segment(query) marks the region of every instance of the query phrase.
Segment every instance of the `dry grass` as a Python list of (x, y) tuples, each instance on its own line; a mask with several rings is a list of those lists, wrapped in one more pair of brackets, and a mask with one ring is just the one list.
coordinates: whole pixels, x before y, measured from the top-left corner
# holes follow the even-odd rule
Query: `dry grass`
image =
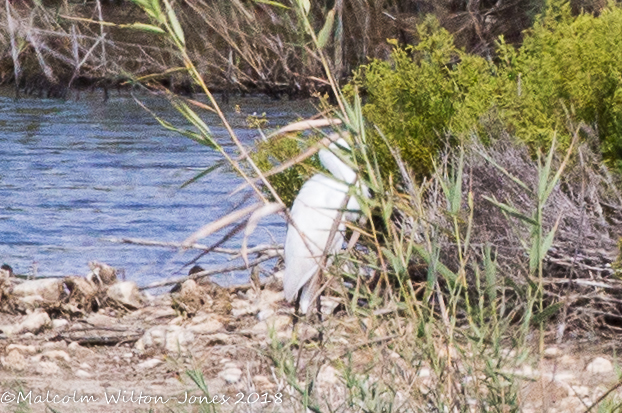
[[(58, 1), (45, 3), (6, 1), (0, 12), (0, 45), (4, 51), (0, 58), (0, 83), (16, 82), (25, 93), (46, 92), (52, 96), (63, 96), (69, 87), (108, 86), (116, 83), (145, 76), (178, 92), (191, 93), (196, 90), (189, 77), (176, 69), (182, 62), (177, 50), (165, 37), (128, 28), (131, 24), (142, 20), (139, 8), (127, 0), (120, 4), (97, 1), (81, 3)], [(295, 1), (285, 1), (282, 8), (257, 2), (215, 0), (175, 1), (172, 5), (186, 33), (188, 52), (206, 83), (225, 94), (234, 91), (261, 91), (276, 97), (286, 94), (293, 96), (307, 96), (315, 91), (328, 91), (331, 87), (322, 79), (325, 71), (317, 48), (297, 13)], [(396, 39), (403, 45), (417, 41), (416, 25), (432, 12), (455, 37), (458, 45), (481, 55), (492, 55), (495, 38), (503, 34), (509, 43), (520, 43), (523, 30), (529, 27), (537, 13), (542, 11), (544, 2), (538, 0), (501, 2), (474, 1), (460, 2), (446, 0), (441, 2), (421, 1), (408, 3), (392, 0), (338, 0), (331, 4), (315, 3), (307, 17), (314, 32), (323, 35), (321, 47), (334, 77), (348, 80), (352, 71), (372, 58), (388, 58), (391, 48), (386, 39)], [(602, 0), (572, 2), (574, 11), (599, 12), (605, 5)]]

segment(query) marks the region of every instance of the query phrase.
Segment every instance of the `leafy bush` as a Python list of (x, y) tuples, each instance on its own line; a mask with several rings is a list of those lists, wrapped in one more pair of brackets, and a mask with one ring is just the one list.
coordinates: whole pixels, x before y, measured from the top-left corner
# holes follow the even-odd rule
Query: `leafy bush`
[[(520, 49), (508, 52), (508, 48), (503, 48), (505, 61), (502, 69), (508, 78), (513, 80), (515, 93), (511, 92), (504, 97), (504, 105), (509, 115), (509, 122), (516, 130), (517, 134), (529, 144), (538, 146), (549, 143), (553, 130), (558, 130), (561, 142), (569, 143), (571, 133), (566, 126), (569, 120), (575, 124), (582, 122), (595, 126), (600, 138), (601, 151), (607, 161), (622, 166), (622, 79), (622, 9), (612, 4), (597, 17), (587, 14), (572, 17), (569, 3), (554, 2), (527, 34)], [(520, 74), (520, 94), (518, 88)]]
[[(460, 133), (465, 132), (478, 123), (478, 118), (492, 107), (497, 82), (493, 76), (496, 70), (493, 64), (478, 56), (467, 54), (454, 46), (453, 36), (439, 25), (434, 17), (430, 16), (417, 28), (421, 40), (418, 45), (394, 49), (391, 61), (373, 61), (361, 69), (362, 85), (368, 94), (368, 101), (364, 108), (366, 119), (377, 126), (386, 136), (391, 146), (399, 149), (404, 160), (417, 175), (428, 174), (432, 169), (433, 158), (442, 145), (445, 132), (449, 130)], [(394, 167), (387, 167), (393, 161), (384, 142), (376, 136), (372, 142), (384, 171), (392, 171)]]
[[(253, 160), (260, 169), (265, 172), (288, 160), (293, 158), (314, 142), (308, 141), (303, 145), (302, 141), (296, 136), (288, 135), (278, 139), (274, 139), (258, 142), (256, 149), (251, 156)], [(321, 167), (317, 157), (317, 155), (278, 174), (268, 178), (269, 182), (275, 189), (285, 204), (290, 208), (302, 184), (312, 175), (313, 171)]]
[[(359, 69), (350, 85), (345, 88), (346, 94), (351, 96), (355, 87), (365, 89), (367, 97), (364, 112), (367, 121), (377, 126), (388, 142), (378, 133), (369, 133), (368, 140), (385, 177), (399, 175), (388, 146), (398, 149), (404, 161), (416, 176), (422, 177), (431, 174), (435, 157), (446, 144), (456, 144), (475, 131), (485, 142), (498, 136), (500, 131), (508, 132), (528, 145), (533, 152), (538, 148), (548, 149), (553, 136), (557, 135), (561, 151), (568, 147), (573, 132), (570, 125), (588, 124), (598, 133), (597, 148), (609, 164), (622, 168), (622, 9), (613, 3), (598, 16), (587, 14), (573, 16), (568, 2), (554, 0), (526, 34), (519, 49), (506, 43), (502, 37), (497, 41), (497, 57), (494, 61), (468, 53), (455, 46), (453, 35), (441, 27), (434, 16), (428, 16), (418, 28), (419, 43), (401, 48), (391, 39), (394, 48), (388, 61), (374, 60)], [(273, 179), (274, 184), (286, 192), (289, 200), (296, 193), (302, 181), (300, 172), (289, 171)], [(289, 146), (286, 153), (296, 154), (295, 147)], [(270, 148), (262, 144), (260, 152)]]
[[(503, 129), (517, 136), (532, 148), (548, 147), (554, 134), (558, 135), (563, 148), (569, 144), (572, 132), (567, 125), (583, 122), (594, 127), (600, 138), (600, 149), (607, 161), (622, 167), (622, 33), (622, 8), (612, 5), (599, 16), (584, 14), (573, 17), (568, 2), (554, 1), (526, 35), (522, 46), (518, 49), (506, 44), (502, 37), (497, 44), (498, 60), (496, 64), (481, 57), (465, 53), (454, 46), (452, 35), (440, 27), (434, 17), (429, 17), (418, 29), (420, 40), (417, 45), (393, 49), (391, 62), (375, 60), (363, 67), (356, 80), (369, 94), (364, 115), (387, 135), (391, 145), (400, 149), (404, 159), (416, 174), (427, 174), (431, 171), (432, 160), (443, 143), (443, 136), (458, 136), (473, 131), (481, 132), (490, 118), (501, 123)], [(391, 159), (385, 155), (384, 143), (375, 140), (375, 145), (381, 159)]]

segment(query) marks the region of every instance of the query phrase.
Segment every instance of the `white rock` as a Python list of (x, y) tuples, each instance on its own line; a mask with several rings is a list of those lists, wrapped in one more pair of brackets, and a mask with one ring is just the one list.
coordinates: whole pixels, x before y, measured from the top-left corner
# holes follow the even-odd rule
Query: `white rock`
[(19, 325), (17, 332), (21, 333), (25, 332), (38, 333), (44, 329), (53, 326), (50, 318), (46, 312), (34, 312), (26, 317)]
[(90, 324), (94, 326), (100, 326), (109, 327), (113, 326), (119, 322), (116, 318), (97, 312), (99, 313), (90, 314), (85, 321)]
[[(573, 395), (574, 396), (567, 397), (561, 400), (558, 404), (556, 412), (581, 412), (585, 411), (585, 405), (577, 397)], [(588, 400), (584, 400), (584, 403), (589, 406), (592, 403)]]
[(608, 373), (613, 371), (613, 367), (612, 363), (608, 360), (602, 357), (596, 357), (592, 362), (588, 364), (587, 368), (587, 372), (593, 374), (601, 374)]
[[(194, 334), (192, 331), (176, 326), (170, 326), (167, 332), (166, 337), (166, 350), (170, 352), (179, 352), (184, 353), (188, 351), (188, 347), (194, 340)], [(172, 327), (179, 327), (173, 329)]]
[(331, 366), (326, 364), (321, 367), (317, 377), (317, 384), (320, 386), (329, 386), (337, 384), (339, 380), (339, 374), (337, 370)]
[(91, 370), (92, 367), (87, 363), (86, 362), (79, 365), (80, 369), (87, 370)]
[(12, 278), (12, 270), (13, 269), (9, 270), (0, 269), (0, 279), (3, 280), (7, 280), (11, 278)]
[(38, 351), (34, 345), (31, 345), (9, 344), (6, 349), (7, 353), (11, 352), (12, 350), (16, 350), (23, 354), (34, 354)]
[(0, 363), (5, 369), (9, 370), (20, 371), (24, 369), (27, 365), (27, 361), (23, 355), (16, 349), (12, 349), (14, 350), (9, 351), (8, 356), (0, 358)]
[(237, 383), (241, 378), (243, 373), (242, 370), (236, 367), (228, 367), (223, 370), (219, 375), (222, 379), (224, 379), (227, 383), (232, 384)]
[(96, 261), (92, 261), (88, 264), (91, 271), (87, 276), (87, 279), (97, 284), (111, 285), (116, 282), (117, 278), (117, 270), (114, 268), (104, 263), (100, 263)]
[(179, 316), (175, 318), (174, 318), (167, 323), (170, 325), (181, 325), (185, 319), (183, 316)]
[(197, 334), (212, 334), (218, 331), (223, 329), (224, 327), (222, 323), (216, 319), (212, 319), (205, 322), (198, 324), (193, 324), (188, 327), (188, 331), (189, 330)]
[(238, 299), (234, 299), (231, 303), (231, 315), (234, 317), (240, 317), (246, 315), (253, 315), (257, 313), (259, 309), (256, 305), (251, 305), (248, 300)]
[(327, 296), (321, 296), (320, 299), (321, 306), (321, 310), (322, 314), (329, 315), (333, 314), (335, 310), (340, 303), (341, 302), (337, 299), (333, 297)]
[(67, 349), (68, 347), (67, 343), (63, 340), (59, 341), (55, 341), (43, 343), (41, 347), (45, 350), (46, 348), (47, 350), (54, 349)]
[(140, 339), (136, 341), (134, 345), (134, 349), (140, 353), (144, 352), (145, 350), (145, 346), (144, 341), (141, 337)]
[(298, 339), (303, 342), (307, 341), (311, 341), (317, 339), (319, 336), (319, 330), (316, 328), (310, 325), (304, 324), (300, 324), (298, 328)]
[(430, 369), (424, 367), (420, 369), (418, 373), (418, 376), (423, 378), (428, 377), (430, 377), (431, 373)]
[(205, 345), (226, 345), (230, 344), (234, 341), (231, 336), (225, 333), (218, 333), (214, 334), (208, 335), (201, 338), (201, 342)]
[(576, 395), (582, 398), (588, 398), (590, 394), (590, 388), (586, 386), (571, 386), (571, 387)]
[[(557, 372), (554, 374), (550, 374), (550, 380), (556, 379), (557, 380), (566, 383), (572, 382), (576, 379), (575, 375), (571, 372), (565, 371), (559, 371), (561, 372)], [(544, 377), (549, 375), (544, 374), (543, 377)]]
[(86, 357), (92, 356), (94, 353), (94, 351), (88, 348), (82, 346), (77, 342), (71, 342), (67, 347), (68, 350), (70, 354), (77, 358), (82, 359)]
[(277, 315), (269, 318), (256, 324), (252, 329), (253, 333), (260, 334), (264, 334), (273, 329), (278, 332), (285, 331), (292, 323), (291, 317), (284, 315)]
[(114, 300), (131, 309), (137, 309), (143, 307), (146, 300), (134, 282), (130, 281), (122, 282), (114, 284), (108, 288), (107, 295), (110, 299)]
[(273, 309), (269, 308), (261, 310), (257, 314), (257, 318), (259, 321), (263, 321), (275, 314), (275, 311)]
[(92, 377), (92, 374), (84, 370), (80, 369), (79, 369), (75, 372), (75, 376), (79, 378), (82, 378), (87, 379)]
[(42, 296), (38, 295), (31, 295), (24, 297), (16, 297), (16, 304), (17, 308), (27, 312), (32, 311), (43, 306), (47, 302)]
[(151, 369), (164, 362), (162, 360), (153, 358), (154, 359), (150, 359), (138, 364), (136, 367), (139, 369)]
[(52, 328), (54, 329), (58, 329), (67, 326), (69, 323), (69, 321), (65, 319), (55, 319), (53, 320), (52, 321)]
[(17, 297), (38, 296), (42, 297), (45, 301), (58, 302), (63, 294), (63, 286), (62, 279), (39, 279), (37, 280), (29, 280), (17, 285), (13, 289), (13, 295)]
[(50, 360), (56, 360), (61, 359), (67, 362), (70, 362), (71, 360), (70, 356), (64, 351), (62, 350), (48, 350), (36, 356), (32, 356), (32, 360), (37, 362), (41, 360), (42, 358), (46, 358)]
[(178, 326), (174, 325), (172, 326), (159, 326), (153, 327), (146, 331), (142, 338), (135, 343), (135, 348), (140, 351), (151, 348), (160, 348), (165, 349), (169, 352), (188, 352), (188, 347), (194, 340), (194, 334), (191, 330)]
[(131, 352), (127, 352), (122, 355), (123, 358), (128, 359), (130, 359), (135, 355)]
[(278, 303), (284, 300), (284, 295), (283, 291), (273, 291), (265, 289), (261, 291), (260, 299), (259, 300), (261, 309), (266, 308), (269, 306), (277, 306)]
[(555, 358), (559, 357), (563, 355), (563, 352), (557, 347), (549, 347), (544, 350), (544, 357), (547, 358)]
[(577, 359), (569, 355), (565, 354), (559, 359), (560, 363), (569, 366), (573, 366), (573, 367), (578, 363)]
[(166, 326), (157, 326), (151, 328), (146, 331), (141, 339), (145, 349), (156, 347), (157, 348), (163, 348), (166, 343), (166, 334), (167, 330)]
[(39, 374), (46, 375), (58, 375), (60, 372), (60, 368), (55, 362), (51, 361), (42, 361), (37, 365), (36, 370)]
[[(145, 316), (145, 320), (150, 321), (154, 321), (159, 320), (165, 318), (175, 317), (176, 313), (174, 309), (170, 307), (170, 303), (169, 306), (163, 308), (159, 307), (153, 308), (147, 308), (144, 310), (146, 314)], [(134, 312), (137, 313), (139, 312)]]

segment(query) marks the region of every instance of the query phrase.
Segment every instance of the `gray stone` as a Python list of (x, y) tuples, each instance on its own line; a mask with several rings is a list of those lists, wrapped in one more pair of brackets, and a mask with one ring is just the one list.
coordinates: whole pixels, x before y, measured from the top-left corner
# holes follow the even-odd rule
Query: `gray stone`
[(75, 372), (75, 376), (79, 378), (87, 379), (92, 377), (92, 374), (84, 370), (80, 369), (79, 369)]
[(609, 373), (613, 371), (613, 367), (612, 363), (608, 360), (602, 357), (598, 357), (588, 364), (587, 368), (587, 372), (593, 374), (602, 374)]
[(194, 340), (194, 335), (192, 331), (185, 329), (181, 327), (173, 328), (178, 326), (171, 326), (168, 330), (166, 336), (166, 350), (169, 352), (179, 352), (184, 353), (188, 351), (188, 347)]
[(191, 330), (175, 325), (170, 325), (168, 326), (159, 326), (153, 327), (146, 331), (142, 338), (136, 342), (135, 347), (138, 351), (143, 351), (150, 348), (157, 348), (164, 349), (169, 352), (180, 352), (184, 353), (188, 351), (188, 347), (194, 340), (194, 334)]
[(49, 376), (56, 376), (61, 372), (60, 368), (55, 362), (51, 361), (42, 361), (36, 366), (36, 370), (38, 374)]
[(57, 360), (61, 359), (69, 363), (71, 360), (70, 356), (65, 351), (61, 350), (49, 350), (37, 355), (32, 357), (31, 360), (35, 362), (38, 362), (45, 358), (49, 360)]
[(241, 378), (243, 373), (241, 369), (240, 369), (236, 367), (232, 366), (227, 367), (226, 365), (226, 367), (219, 375), (220, 377), (230, 384), (234, 384), (240, 381)]
[(45, 328), (49, 328), (53, 325), (49, 316), (46, 312), (34, 312), (26, 317), (19, 325), (15, 333), (19, 333), (30, 332), (36, 334), (40, 332)]
[(557, 347), (549, 347), (544, 350), (544, 357), (547, 358), (557, 358), (563, 355), (563, 352)]
[(0, 357), (0, 363), (4, 368), (8, 370), (19, 371), (23, 370), (27, 365), (27, 361), (23, 355), (16, 349), (12, 349), (14, 350), (9, 351), (6, 357)]
[(194, 333), (199, 334), (212, 334), (225, 328), (220, 321), (215, 318), (213, 318), (198, 324), (192, 324), (188, 326), (188, 330)]
[(267, 334), (272, 328), (277, 332), (281, 332), (287, 330), (292, 323), (291, 317), (284, 315), (276, 315), (258, 323), (252, 328), (252, 332), (256, 334)]
[(62, 296), (63, 290), (63, 283), (61, 279), (40, 279), (36, 280), (29, 280), (17, 285), (13, 289), (13, 295), (17, 297), (40, 296), (43, 300), (51, 302), (58, 302)]
[(138, 364), (136, 367), (139, 369), (143, 370), (147, 369), (151, 369), (163, 363), (163, 361), (162, 360), (153, 358), (154, 359), (150, 359)]
[(134, 310), (143, 307), (146, 300), (134, 282), (130, 281), (116, 283), (109, 287), (106, 293), (109, 299), (111, 299), (128, 308)]
[(33, 345), (9, 344), (6, 349), (7, 353), (11, 352), (12, 350), (16, 350), (20, 352), (22, 354), (35, 354), (37, 351), (36, 347)]
[(54, 329), (58, 329), (67, 326), (69, 323), (69, 321), (65, 319), (55, 319), (53, 320), (52, 321), (52, 328)]

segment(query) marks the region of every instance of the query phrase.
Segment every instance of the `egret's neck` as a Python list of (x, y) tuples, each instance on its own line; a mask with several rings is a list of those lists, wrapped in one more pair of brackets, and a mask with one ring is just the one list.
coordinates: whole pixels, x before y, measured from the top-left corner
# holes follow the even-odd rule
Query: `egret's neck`
[(342, 161), (333, 153), (325, 149), (319, 150), (319, 157), (320, 161), (325, 168), (338, 180), (342, 181), (349, 184), (353, 184), (356, 179), (356, 173)]

